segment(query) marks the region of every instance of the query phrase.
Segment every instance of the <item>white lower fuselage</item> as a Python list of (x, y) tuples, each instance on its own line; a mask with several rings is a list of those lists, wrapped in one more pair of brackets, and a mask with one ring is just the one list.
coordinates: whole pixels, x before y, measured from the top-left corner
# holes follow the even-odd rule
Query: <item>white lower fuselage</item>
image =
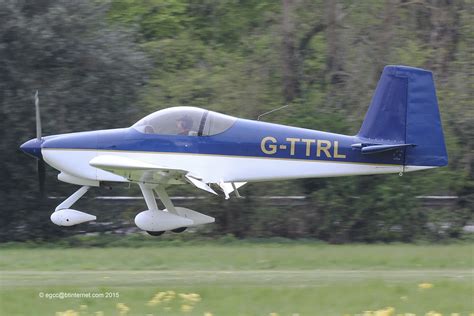
[(394, 173), (407, 172), (432, 168), (428, 166), (409, 166), (381, 164), (357, 163), (352, 162), (294, 159), (235, 156), (216, 155), (210, 154), (180, 153), (146, 152), (102, 150), (76, 149), (44, 148), (42, 152), (45, 161), (54, 168), (62, 172), (75, 177), (94, 181), (121, 182), (128, 182), (125, 178), (88, 165), (92, 159), (100, 155), (115, 155), (175, 169), (184, 169), (201, 176), (204, 182), (210, 183), (229, 182), (250, 182), (305, 178), (330, 177)]

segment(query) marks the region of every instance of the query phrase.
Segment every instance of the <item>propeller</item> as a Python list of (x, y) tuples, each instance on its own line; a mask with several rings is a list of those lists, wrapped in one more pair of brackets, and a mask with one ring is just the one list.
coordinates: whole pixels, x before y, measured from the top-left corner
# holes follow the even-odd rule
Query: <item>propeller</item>
[[(44, 197), (45, 175), (45, 162), (41, 156), (37, 161), (37, 166), (38, 178), (40, 195)], [(36, 122), (36, 136), (38, 141), (42, 141), (42, 129), (40, 112), (38, 90), (37, 90), (35, 94), (35, 100)]]

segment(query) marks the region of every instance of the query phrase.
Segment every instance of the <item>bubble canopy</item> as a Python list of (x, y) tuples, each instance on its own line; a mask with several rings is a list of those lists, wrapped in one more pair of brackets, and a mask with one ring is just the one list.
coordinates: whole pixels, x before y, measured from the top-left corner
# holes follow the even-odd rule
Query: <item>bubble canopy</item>
[(234, 117), (203, 109), (194, 107), (172, 107), (155, 112), (143, 118), (131, 127), (142, 133), (148, 134), (171, 135), (194, 136), (210, 136), (222, 133), (230, 128), (236, 120)]

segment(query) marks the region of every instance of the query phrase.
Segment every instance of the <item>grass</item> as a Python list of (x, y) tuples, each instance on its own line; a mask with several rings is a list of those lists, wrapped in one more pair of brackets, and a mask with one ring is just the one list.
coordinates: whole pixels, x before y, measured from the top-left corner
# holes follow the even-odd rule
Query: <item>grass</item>
[(162, 243), (141, 248), (66, 248), (0, 249), (0, 270), (163, 270), (210, 270), (309, 269), (416, 269), (443, 268), (460, 269), (473, 267), (473, 244), (437, 245), (429, 245), (421, 246), (405, 244), (391, 245), (332, 245), (313, 243), (300, 244), (254, 243), (244, 243), (238, 244), (218, 245), (206, 244), (170, 246)]
[[(206, 315), (269, 315), (274, 312), (280, 315), (363, 315), (366, 310), (378, 310), (389, 307), (395, 308), (393, 315), (408, 313), (424, 315), (430, 311), (436, 311), (446, 315), (453, 313), (467, 315), (474, 312), (473, 257), (474, 244), (434, 245), (328, 245), (308, 242), (301, 244), (251, 243), (175, 245), (169, 246), (160, 242), (153, 246), (138, 248), (42, 248), (24, 249), (6, 248), (0, 249), (0, 315), (53, 315), (57, 312), (75, 310), (80, 315), (128, 315)], [(39, 298), (40, 294), (62, 293), (96, 293), (112, 296), (108, 298)], [(147, 304), (158, 292), (174, 291), (175, 297), (151, 306)], [(182, 294), (196, 293), (200, 295), (200, 301), (189, 301), (178, 296)], [(419, 288), (420, 283), (431, 283), (433, 288)], [(188, 305), (191, 310), (187, 312), (180, 311), (183, 305)]]

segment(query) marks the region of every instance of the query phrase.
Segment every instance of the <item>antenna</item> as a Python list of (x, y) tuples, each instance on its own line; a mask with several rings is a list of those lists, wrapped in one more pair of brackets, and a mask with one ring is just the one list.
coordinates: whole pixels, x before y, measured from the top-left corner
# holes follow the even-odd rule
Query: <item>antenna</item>
[(260, 121), (260, 118), (266, 115), (277, 111), (290, 106), (291, 105), (287, 104), (285, 105), (280, 107), (269, 111), (259, 115), (257, 118), (258, 121)]

